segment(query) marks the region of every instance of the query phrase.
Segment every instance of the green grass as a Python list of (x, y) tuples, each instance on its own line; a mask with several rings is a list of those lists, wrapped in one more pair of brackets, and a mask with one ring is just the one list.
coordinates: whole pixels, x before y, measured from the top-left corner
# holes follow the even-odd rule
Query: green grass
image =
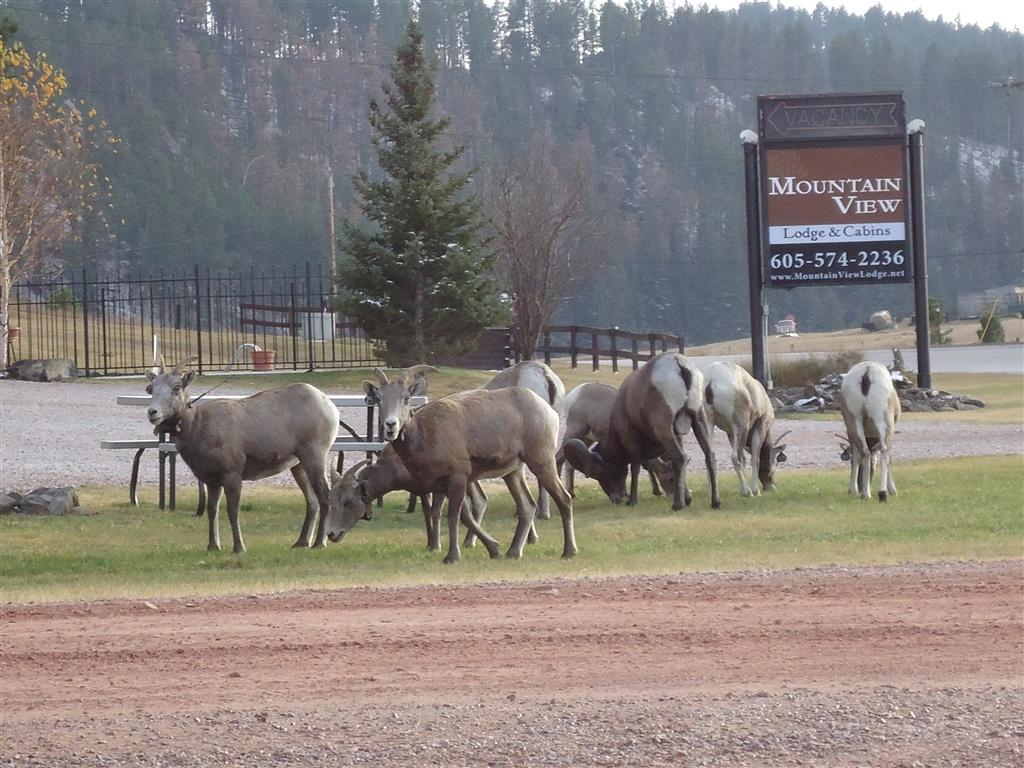
[[(269, 487), (249, 488), (243, 500), (242, 525), (249, 552), (243, 556), (205, 551), (206, 522), (188, 512), (196, 497), (184, 492), (178, 512), (158, 511), (151, 503), (135, 510), (124, 501), (124, 489), (83, 489), (82, 504), (102, 514), (88, 517), (0, 519), (0, 601), (14, 602), (249, 593), (359, 585), (425, 584), (805, 566), (827, 563), (887, 563), (908, 561), (1011, 558), (1024, 556), (1024, 476), (1021, 456), (960, 459), (898, 465), (896, 478), (902, 493), (887, 505), (847, 497), (845, 471), (783, 473), (779, 490), (761, 499), (740, 499), (733, 473), (722, 473), (724, 508), (710, 511), (702, 473), (693, 474), (694, 505), (684, 512), (670, 512), (667, 501), (643, 495), (639, 508), (615, 507), (589, 482), (577, 486), (576, 521), (580, 554), (574, 561), (562, 562), (560, 525), (555, 520), (539, 523), (541, 543), (528, 547), (522, 561), (489, 561), (482, 547), (463, 551), (463, 562), (447, 568), (425, 548), (421, 514), (404, 515), (405, 498), (395, 493), (369, 523), (360, 523), (342, 543), (311, 551), (290, 549), (301, 522), (301, 502), (297, 490)], [(489, 486), (491, 501), (485, 526), (506, 547), (512, 533), (511, 504), (502, 486)], [(222, 511), (222, 540), (230, 549), (230, 533)]]

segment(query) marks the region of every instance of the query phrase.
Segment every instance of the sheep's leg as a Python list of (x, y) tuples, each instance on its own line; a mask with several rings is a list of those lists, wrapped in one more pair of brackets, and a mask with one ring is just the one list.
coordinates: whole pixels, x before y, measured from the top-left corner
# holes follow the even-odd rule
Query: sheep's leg
[[(460, 560), (460, 552), (458, 538), (458, 527), (467, 490), (467, 483), (465, 478), (449, 478), (447, 498), (448, 504), (449, 550), (443, 562), (448, 565)], [(471, 515), (467, 515), (463, 521), (476, 535), (487, 549), (491, 559), (501, 558), (498, 543), (483, 530)]]
[(753, 429), (750, 436), (751, 476), (750, 486), (752, 490), (752, 496), (760, 495), (761, 490), (765, 490), (761, 484), (760, 479), (761, 450), (765, 439), (764, 431), (759, 419)]
[[(313, 492), (310, 481), (301, 464), (297, 464), (290, 469), (293, 478), (303, 494), (306, 504), (306, 512), (299, 536), (292, 548), (307, 548), (311, 546), (312, 532), (312, 527), (319, 509), (319, 503)], [(319, 542), (318, 546), (323, 546), (323, 542)]]
[(562, 557), (566, 559), (574, 557), (578, 551), (575, 539), (573, 518), (572, 499), (558, 478), (553, 456), (542, 463), (528, 465), (530, 470), (537, 477), (540, 484), (553, 498), (559, 510), (563, 526), (563, 550)]
[(535, 508), (521, 468), (507, 475), (503, 478), (516, 505), (516, 514), (517, 524), (510, 547), (506, 553), (506, 557), (512, 559), (519, 559), (529, 534), (533, 529), (533, 525), (535, 514)]
[[(313, 514), (320, 513), (316, 531), (315, 547), (322, 548), (326, 546), (326, 518), (330, 503), (329, 493), (330, 489), (326, 477), (327, 463), (316, 455), (310, 459), (302, 462), (301, 466), (309, 469), (305, 471), (313, 490), (317, 504), (317, 511)], [(308, 498), (306, 504), (310, 504)]]
[(629, 466), (630, 482), (630, 486), (629, 497), (627, 502), (627, 506), (636, 506), (638, 502), (638, 488), (639, 478), (640, 462), (631, 462)]
[(646, 464), (643, 468), (647, 471), (651, 486), (652, 495), (659, 497), (664, 494), (656, 473), (652, 471)]
[(539, 487), (536, 506), (536, 517), (542, 520), (546, 520), (550, 518), (549, 501), (548, 496), (543, 487)]
[(432, 499), (426, 493), (419, 497), (419, 502), (423, 513), (427, 540), (428, 549), (439, 550), (439, 544), (437, 544), (437, 536), (435, 520), (432, 516)]
[(686, 468), (687, 460), (681, 437), (691, 429), (691, 416), (687, 413), (682, 412), (676, 416), (671, 428), (671, 433), (657, 435), (659, 442), (663, 447), (668, 446), (666, 453), (673, 466), (673, 497), (672, 510), (680, 510), (692, 503), (692, 496), (687, 486), (686, 477)]
[[(884, 487), (888, 496), (892, 496), (896, 495), (897, 491), (894, 481), (892, 470), (892, 455), (891, 438), (883, 442), (885, 450), (882, 459), (885, 464), (885, 469), (881, 483), (880, 488)], [(888, 429), (886, 434), (891, 436), (892, 430)]]
[(429, 511), (425, 511), (425, 517), (427, 533), (428, 549), (431, 551), (439, 551), (440, 547), (439, 538), (439, 522), (440, 512), (445, 500), (444, 494), (440, 493), (433, 493)]
[[(467, 498), (468, 510), (477, 524), (481, 524), (486, 510), (487, 502), (487, 496), (478, 482), (475, 481), (470, 483), (467, 489)], [(465, 538), (463, 542), (464, 547), (471, 548), (476, 545), (477, 537), (471, 530), (467, 530)]]
[(744, 441), (745, 435), (743, 431), (732, 424), (732, 432), (728, 435), (730, 443), (730, 456), (733, 467), (739, 481), (741, 497), (749, 497), (755, 494), (747, 480), (745, 468)]
[(222, 492), (222, 486), (215, 483), (207, 483), (206, 511), (208, 518), (208, 550), (213, 551), (219, 551), (221, 547), (219, 535), (218, 516), (218, 512), (219, 504)]
[(711, 499), (711, 506), (715, 509), (720, 508), (721, 504), (717, 481), (716, 460), (709, 434), (709, 425), (703, 412), (694, 414), (692, 421), (693, 432), (704, 455), (708, 476)]
[(239, 510), (242, 482), (240, 477), (230, 476), (225, 479), (224, 485), (229, 521), (231, 526), (233, 539), (233, 553), (242, 554), (246, 551), (240, 528), (239, 517)]
[(198, 501), (196, 515), (200, 517), (204, 514), (206, 506), (206, 484), (200, 480), (198, 482)]

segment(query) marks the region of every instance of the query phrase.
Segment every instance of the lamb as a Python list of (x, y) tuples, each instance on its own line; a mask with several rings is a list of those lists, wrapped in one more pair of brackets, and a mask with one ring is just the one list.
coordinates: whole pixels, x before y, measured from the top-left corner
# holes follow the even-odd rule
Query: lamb
[[(774, 438), (771, 432), (774, 421), (774, 410), (763, 385), (740, 366), (729, 362), (715, 362), (705, 372), (705, 406), (710, 420), (727, 434), (730, 442), (732, 463), (740, 483), (742, 497), (755, 496), (762, 490), (771, 490), (774, 486), (774, 478), (777, 463), (786, 462), (785, 445), (777, 444), (789, 431)], [(751, 455), (751, 481), (748, 485), (745, 470), (745, 452)]]
[[(603, 442), (607, 436), (617, 391), (614, 387), (601, 383), (589, 382), (578, 385), (565, 397), (564, 408), (566, 427), (562, 444), (573, 439), (580, 439), (589, 445)], [(645, 467), (649, 474), (653, 494), (661, 497), (662, 491), (658, 476), (659, 471), (671, 470), (669, 464), (655, 459), (656, 464), (648, 463)], [(630, 462), (630, 490), (628, 504), (633, 507), (638, 501), (639, 462)], [(567, 469), (567, 489), (572, 495), (574, 470), (571, 463)], [(556, 462), (561, 474), (565, 459), (563, 446), (556, 455)]]
[[(242, 481), (269, 477), (289, 469), (306, 500), (306, 515), (295, 547), (310, 547), (312, 527), (320, 511), (329, 509), (329, 493), (325, 473), (328, 454), (335, 440), (339, 424), (337, 409), (323, 393), (308, 384), (294, 384), (266, 391), (236, 401), (216, 401), (194, 406), (187, 391), (194, 378), (194, 371), (183, 373), (179, 364), (167, 373), (161, 359), (147, 375), (150, 381), (145, 390), (152, 396), (147, 415), (155, 433), (167, 433), (176, 446), (180, 456), (207, 490), (206, 508), (209, 522), (208, 550), (220, 550), (217, 516), (222, 490), (227, 498), (227, 509), (233, 537), (233, 552), (243, 554), (245, 549), (238, 518)], [(316, 547), (323, 547), (325, 542), (324, 520), (321, 514), (316, 536)]]
[[(519, 386), (493, 390), (474, 390), (435, 400), (413, 412), (409, 401), (426, 387), (426, 373), (434, 368), (420, 365), (402, 371), (396, 379), (370, 392), (379, 403), (384, 439), (391, 442), (406, 468), (422, 487), (440, 488), (448, 498), (449, 549), (444, 561), (447, 565), (460, 559), (457, 528), (468, 484), (476, 480), (491, 477), (504, 477), (516, 504), (517, 527), (506, 556), (519, 559), (533, 521), (535, 511), (520, 470), (524, 464), (536, 475), (542, 487), (551, 494), (559, 508), (563, 525), (563, 558), (572, 558), (577, 552), (573, 524), (571, 499), (558, 479), (555, 464), (559, 424), (557, 413), (535, 393)], [(482, 541), (492, 558), (500, 557), (496, 541), (475, 524), (466, 519), (467, 526)]]
[[(513, 386), (522, 386), (536, 393), (550, 405), (561, 418), (565, 396), (565, 388), (563, 383), (550, 367), (538, 361), (523, 361), (501, 371), (482, 387), (483, 389), (492, 390)], [(540, 488), (538, 492), (536, 517), (542, 520), (550, 519), (548, 499), (544, 489)]]
[(901, 406), (889, 372), (882, 364), (866, 361), (854, 365), (844, 376), (840, 387), (839, 402), (848, 437), (851, 460), (851, 476), (848, 493), (867, 499), (871, 498), (872, 469), (874, 455), (877, 451), (880, 476), (878, 496), (880, 502), (887, 502), (889, 495), (896, 495), (896, 487), (892, 475), (891, 454), (895, 425), (901, 413)]
[(703, 400), (703, 374), (686, 357), (676, 352), (665, 352), (653, 358), (626, 378), (616, 395), (607, 439), (590, 449), (581, 439), (568, 440), (563, 447), (566, 457), (575, 468), (598, 480), (602, 488), (614, 503), (621, 503), (626, 496), (625, 481), (629, 463), (636, 461), (648, 461), (664, 454), (673, 466), (673, 509), (677, 510), (691, 503), (692, 497), (686, 483), (686, 456), (681, 437), (692, 430), (704, 454), (709, 480), (712, 508), (720, 508), (715, 462)]

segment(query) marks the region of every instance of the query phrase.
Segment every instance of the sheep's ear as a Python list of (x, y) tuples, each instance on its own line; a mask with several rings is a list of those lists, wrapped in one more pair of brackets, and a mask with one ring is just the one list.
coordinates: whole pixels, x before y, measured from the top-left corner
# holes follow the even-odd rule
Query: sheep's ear
[(194, 379), (195, 375), (195, 371), (188, 371), (182, 375), (182, 385), (183, 389), (188, 387)]
[(599, 472), (602, 462), (601, 457), (589, 448), (582, 440), (573, 439), (566, 442), (563, 447), (565, 457), (575, 469), (582, 472), (588, 477), (595, 477)]
[(153, 369), (147, 371), (145, 375), (146, 375), (147, 379), (151, 382), (159, 375), (157, 371)]
[(788, 458), (784, 451), (786, 445), (782, 445), (776, 447), (777, 453), (776, 459), (777, 463), (785, 463)]
[(331, 469), (331, 487), (335, 488), (341, 483), (343, 479), (341, 474), (334, 469)]
[(380, 389), (376, 384), (368, 380), (364, 380), (362, 383), (363, 390), (366, 398), (376, 403), (379, 402), (380, 396)]
[(408, 392), (410, 396), (426, 395), (428, 383), (426, 376), (424, 373), (418, 373), (408, 388)]

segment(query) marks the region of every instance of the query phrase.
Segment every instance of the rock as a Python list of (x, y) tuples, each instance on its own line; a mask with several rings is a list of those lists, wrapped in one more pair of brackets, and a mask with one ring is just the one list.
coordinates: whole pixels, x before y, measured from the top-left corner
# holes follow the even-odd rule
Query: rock
[(4, 490), (0, 492), (0, 514), (8, 514), (17, 511), (17, 506), (23, 496), (14, 491), (8, 490)]
[(35, 490), (19, 499), (13, 511), (23, 514), (36, 515), (53, 515), (57, 516), (74, 515), (85, 515), (92, 514), (81, 508), (75, 487), (49, 488), (44, 487)]
[(74, 361), (68, 358), (53, 358), (49, 359), (32, 359), (17, 361), (7, 368), (8, 375), (14, 379), (43, 382), (58, 381), (65, 379), (73, 379), (77, 377), (77, 371)]

